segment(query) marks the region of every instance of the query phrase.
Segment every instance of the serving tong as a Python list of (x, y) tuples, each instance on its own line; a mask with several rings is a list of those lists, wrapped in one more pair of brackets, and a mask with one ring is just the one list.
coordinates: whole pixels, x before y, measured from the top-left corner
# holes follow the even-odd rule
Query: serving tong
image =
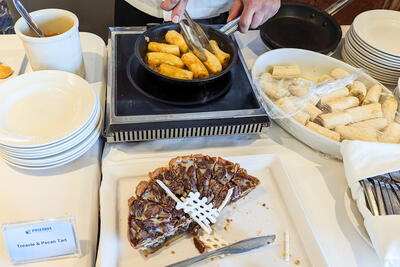
[(373, 216), (386, 215), (400, 215), (400, 171), (398, 171), (380, 175), (359, 181), (364, 190), (364, 194), (366, 199), (367, 205)]
[[(190, 16), (185, 9), (184, 16), (187, 23), (186, 23), (182, 19), (179, 23), (182, 30), (182, 34), (187, 44), (189, 49), (202, 61), (207, 61), (208, 58), (205, 49), (206, 49), (212, 53), (216, 53), (210, 43), (210, 42), (206, 34), (200, 25), (195, 22)], [(233, 34), (238, 28), (238, 23), (241, 17), (238, 17), (225, 25), (219, 30), (228, 35)]]

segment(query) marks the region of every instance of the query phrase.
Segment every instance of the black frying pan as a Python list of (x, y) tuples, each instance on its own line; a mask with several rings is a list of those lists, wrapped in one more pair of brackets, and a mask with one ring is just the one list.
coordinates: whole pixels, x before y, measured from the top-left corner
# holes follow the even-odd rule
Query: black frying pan
[(327, 54), (334, 52), (340, 41), (342, 36), (342, 32), (340, 26), (332, 16), (352, 1), (350, 0), (340, 0), (333, 4), (325, 11), (319, 9), (307, 4), (290, 2), (282, 3), (281, 7), (277, 14), (260, 27), (260, 35), (265, 44), (271, 49), (280, 48), (299, 48)]
[(187, 87), (200, 85), (215, 81), (223, 76), (227, 75), (237, 59), (237, 47), (229, 36), (210, 26), (199, 24), (203, 29), (210, 40), (215, 40), (221, 49), (222, 50), (231, 55), (230, 61), (226, 68), (222, 70), (222, 72), (204, 79), (185, 80), (168, 77), (160, 74), (149, 67), (146, 62), (147, 44), (146, 37), (148, 37), (150, 41), (161, 42), (165, 42), (165, 35), (168, 30), (175, 30), (180, 32), (179, 24), (167, 23), (156, 26), (149, 29), (138, 38), (135, 44), (135, 53), (140, 63), (144, 68), (148, 72), (155, 78), (163, 82), (171, 83)]

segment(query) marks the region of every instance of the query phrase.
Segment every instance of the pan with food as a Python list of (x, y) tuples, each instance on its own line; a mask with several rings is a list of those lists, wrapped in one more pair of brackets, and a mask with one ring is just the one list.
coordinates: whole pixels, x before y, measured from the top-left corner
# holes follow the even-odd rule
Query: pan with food
[(190, 52), (180, 32), (179, 25), (169, 23), (153, 27), (149, 29), (138, 38), (135, 44), (135, 53), (142, 67), (153, 76), (162, 82), (167, 82), (182, 86), (195, 86), (204, 84), (215, 81), (228, 73), (236, 61), (237, 57), (237, 48), (233, 41), (229, 36), (210, 26), (202, 25), (201, 26), (207, 35), (214, 50), (214, 54), (207, 51), (208, 60), (203, 62)]

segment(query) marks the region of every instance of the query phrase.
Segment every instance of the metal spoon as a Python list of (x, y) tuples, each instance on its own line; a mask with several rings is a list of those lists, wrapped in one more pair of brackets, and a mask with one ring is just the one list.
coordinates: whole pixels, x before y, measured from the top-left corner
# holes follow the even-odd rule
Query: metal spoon
[(44, 37), (44, 35), (42, 31), (40, 30), (38, 26), (30, 15), (19, 0), (13, 0), (14, 5), (21, 16), (25, 19), (27, 23), (32, 29), (39, 37)]

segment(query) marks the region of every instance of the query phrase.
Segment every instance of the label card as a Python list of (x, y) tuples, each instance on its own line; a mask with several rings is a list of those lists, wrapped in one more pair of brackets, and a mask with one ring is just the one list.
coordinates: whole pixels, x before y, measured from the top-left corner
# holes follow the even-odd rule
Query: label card
[(80, 256), (80, 250), (79, 243), (77, 239), (74, 224), (74, 218), (70, 217), (66, 218), (50, 219), (44, 220), (4, 224), (2, 225), (4, 238), (10, 258), (13, 263), (23, 263), (63, 257)]

